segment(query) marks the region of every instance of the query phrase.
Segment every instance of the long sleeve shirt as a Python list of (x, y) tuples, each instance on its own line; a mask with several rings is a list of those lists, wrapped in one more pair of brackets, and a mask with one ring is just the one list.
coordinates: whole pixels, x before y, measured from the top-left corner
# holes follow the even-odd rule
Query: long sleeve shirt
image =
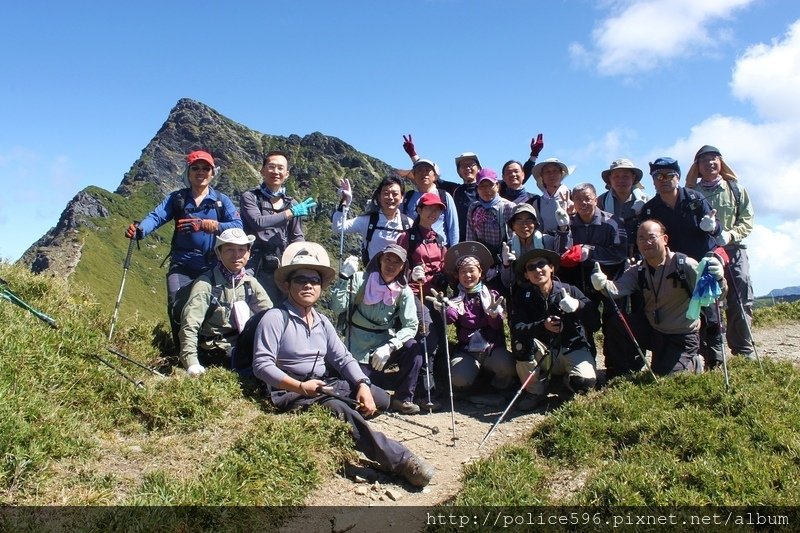
[[(213, 253), (216, 236), (229, 228), (243, 228), (242, 221), (230, 198), (210, 186), (208, 192), (198, 205), (195, 201), (190, 188), (185, 188), (171, 193), (150, 213), (138, 224), (143, 236), (146, 236), (171, 220), (178, 220), (184, 218), (193, 218), (217, 220), (220, 227), (215, 235), (201, 231), (193, 232), (174, 232), (170, 258), (173, 267), (180, 267), (195, 276), (216, 264), (216, 257)], [(218, 207), (221, 214), (221, 220), (217, 216)], [(183, 203), (183, 211), (179, 208)]]
[(712, 208), (716, 210), (716, 217), (720, 222), (724, 230), (730, 232), (731, 236), (730, 244), (740, 244), (752, 232), (754, 221), (754, 211), (747, 192), (742, 186), (737, 184), (740, 192), (740, 203), (738, 207), (738, 218), (737, 215), (736, 202), (728, 182), (724, 178), (718, 185), (710, 189), (703, 187), (702, 182), (698, 182), (694, 191), (702, 195)]
[[(444, 192), (446, 208), (437, 220), (431, 227), (445, 239), (445, 245), (449, 247), (459, 242), (459, 217), (454, 200), (449, 193)], [(418, 191), (412, 191), (408, 197), (408, 201), (404, 198), (402, 210), (408, 216), (413, 219), (417, 218), (416, 206), (422, 194)], [(433, 192), (438, 194), (438, 190), (434, 189)]]
[[(365, 304), (359, 296), (360, 289), (367, 279), (364, 272), (356, 272), (351, 280), (338, 279), (331, 289), (331, 308), (334, 313), (348, 312), (348, 304), (355, 306), (348, 328), (352, 328), (348, 334), (350, 350), (354, 358), (361, 363), (368, 363), (371, 352), (385, 344), (390, 344), (393, 350), (399, 349), (404, 343), (416, 336), (419, 323), (413, 293), (408, 286), (404, 287), (394, 304), (388, 305), (382, 301), (374, 304)], [(348, 295), (351, 283), (353, 292)]]
[(305, 241), (300, 217), (292, 217), (287, 219), (285, 211), (297, 202), (288, 197), (284, 197), (282, 206), (276, 209), (268, 198), (261, 191), (259, 187), (242, 193), (240, 202), (245, 232), (256, 236), (252, 255), (254, 260), (264, 253), (280, 258), (282, 253), (290, 243)]
[(253, 369), (255, 376), (272, 387), (277, 387), (282, 380), (288, 376), (303, 381), (309, 379), (320, 379), (324, 376), (326, 363), (330, 365), (345, 379), (353, 385), (366, 377), (357, 362), (347, 350), (330, 321), (324, 316), (312, 309), (313, 325), (309, 327), (296, 306), (287, 299), (283, 304), (288, 312), (286, 318), (280, 309), (272, 309), (266, 312), (257, 327), (255, 335)]
[(411, 227), (411, 219), (406, 217), (398, 209), (392, 219), (388, 219), (382, 211), (378, 212), (374, 230), (368, 243), (367, 239), (372, 214), (368, 213), (343, 221), (343, 212), (335, 211), (332, 218), (332, 225), (334, 233), (338, 235), (344, 226), (344, 232), (348, 234), (352, 233), (360, 234), (367, 249), (367, 259), (370, 259), (389, 244), (395, 243)]

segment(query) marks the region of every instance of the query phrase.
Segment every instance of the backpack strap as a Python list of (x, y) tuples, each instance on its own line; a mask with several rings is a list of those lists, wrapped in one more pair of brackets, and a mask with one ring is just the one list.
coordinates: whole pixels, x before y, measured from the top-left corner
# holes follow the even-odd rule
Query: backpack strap
[(741, 195), (741, 191), (736, 180), (730, 179), (732, 180), (725, 180), (731, 192), (734, 199), (734, 225), (739, 222), (740, 211)]

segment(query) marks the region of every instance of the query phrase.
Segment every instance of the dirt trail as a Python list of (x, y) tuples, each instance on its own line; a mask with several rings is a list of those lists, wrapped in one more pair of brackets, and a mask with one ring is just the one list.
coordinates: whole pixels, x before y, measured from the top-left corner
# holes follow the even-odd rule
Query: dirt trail
[[(532, 413), (524, 413), (513, 408), (483, 447), (478, 449), (479, 444), (509, 402), (498, 396), (494, 405), (481, 405), (466, 401), (456, 401), (455, 427), (458, 440), (452, 441), (450, 409), (412, 417), (414, 421), (439, 428), (439, 433), (433, 436), (426, 430), (383, 416), (371, 422), (380, 430), (405, 444), (436, 467), (437, 473), (430, 485), (422, 490), (415, 488), (395, 477), (373, 472), (377, 477), (377, 483), (336, 476), (330, 479), (307, 499), (308, 506), (282, 531), (326, 532), (335, 531), (404, 531), (418, 531), (424, 526), (425, 514), (416, 509), (413, 513), (407, 506), (430, 507), (448, 500), (461, 490), (461, 475), (465, 465), (479, 458), (490, 455), (500, 446), (516, 439), (522, 439), (558, 405), (557, 398), (551, 395), (550, 402)], [(794, 361), (800, 365), (800, 325), (790, 324), (755, 331), (759, 356)], [(603, 361), (599, 354), (598, 365), (602, 377)], [(442, 398), (442, 404), (449, 406), (449, 398)]]

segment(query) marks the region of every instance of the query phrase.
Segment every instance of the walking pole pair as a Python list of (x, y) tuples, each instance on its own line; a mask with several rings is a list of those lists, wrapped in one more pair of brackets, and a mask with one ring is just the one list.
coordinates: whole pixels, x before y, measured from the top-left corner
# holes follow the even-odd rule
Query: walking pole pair
[(446, 301), (441, 301), (441, 311), (443, 323), (443, 328), (445, 352), (445, 359), (447, 370), (449, 391), (451, 422), (452, 438), (453, 446), (455, 447), (458, 439), (455, 428), (454, 403), (454, 399), (452, 381), (452, 376), (449, 349), (449, 341), (447, 337), (447, 319), (446, 312), (447, 306)]
[[(134, 242), (138, 243), (138, 239), (134, 238), (130, 240), (126, 257), (123, 266), (123, 274), (116, 302), (108, 335), (108, 342), (111, 342), (121, 303), (127, 275), (130, 265)], [(134, 224), (138, 224), (136, 221)]]

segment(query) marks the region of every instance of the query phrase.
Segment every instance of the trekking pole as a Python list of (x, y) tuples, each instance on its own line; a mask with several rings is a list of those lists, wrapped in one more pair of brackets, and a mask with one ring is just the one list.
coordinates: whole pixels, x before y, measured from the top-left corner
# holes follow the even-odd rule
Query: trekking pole
[[(728, 262), (729, 275), (731, 280), (730, 284), (733, 288), (735, 297), (739, 305), (743, 320), (745, 324), (748, 336), (750, 340), (756, 358), (763, 375), (764, 371), (762, 362), (757, 350), (755, 340), (753, 336), (751, 327), (739, 290), (734, 278), (732, 268)], [(723, 320), (720, 316), (720, 322)]]
[(497, 420), (484, 437), (478, 447), (479, 450), (490, 437), (502, 421), (519, 397), (529, 384), (534, 375), (536, 369), (534, 368), (529, 374), (505, 409), (498, 418)]
[(423, 296), (424, 291), (423, 286), (423, 282), (419, 282), (419, 296), (421, 308), (421, 318), (420, 320), (422, 327), (423, 338), (422, 336), (424, 355), (424, 359), (426, 370), (426, 380), (427, 402), (426, 407), (429, 411), (431, 415), (434, 405), (431, 400), (431, 378), (427, 342), (427, 334), (428, 332), (424, 320), (424, 312), (425, 308)]
[[(332, 388), (328, 386), (321, 386), (316, 390), (323, 395), (340, 400), (346, 403), (352, 407), (358, 408), (363, 406), (362, 403), (348, 397), (343, 396), (334, 392)], [(438, 434), (441, 430), (436, 426), (429, 426), (425, 424), (408, 419), (394, 412), (379, 410), (379, 414), (384, 414), (388, 416), (425, 429), (429, 431), (433, 434)]]
[(650, 365), (646, 359), (643, 352), (630, 327), (627, 321), (618, 306), (615, 300), (609, 296), (607, 298), (611, 303), (617, 316), (622, 323), (629, 337), (633, 343), (641, 359), (654, 380), (654, 381), (658, 382), (658, 378), (654, 373)]
[(147, 366), (133, 359), (121, 352), (111, 347), (107, 347), (107, 350), (111, 353), (139, 367), (152, 373), (153, 374), (162, 378), (166, 378), (166, 376), (158, 371)]
[[(123, 267), (123, 274), (114, 310), (108, 336), (108, 341), (110, 342), (112, 338), (116, 321), (117, 321), (118, 315), (124, 289), (126, 278), (130, 265), (131, 258), (135, 240), (138, 244), (138, 240), (135, 235), (130, 241)], [(138, 222), (134, 222), (134, 224), (138, 224)]]
[(11, 291), (7, 282), (0, 277), (0, 285), (4, 286), (0, 292), (0, 297), (1, 297), (18, 306), (28, 311), (35, 316), (46, 323), (54, 329), (58, 329), (58, 325), (54, 319), (42, 312), (36, 309), (28, 304), (12, 291)]
[(110, 368), (126, 380), (132, 383), (138, 388), (144, 388), (144, 382), (140, 380), (138, 381), (134, 379), (130, 376), (124, 372), (96, 354), (88, 354), (92, 357), (96, 359), (102, 363), (106, 366)]
[(342, 215), (340, 231), (340, 236), (339, 259), (339, 270), (341, 273), (342, 262), (343, 264), (344, 242), (344, 234), (345, 236), (344, 228), (345, 222), (347, 219), (348, 205), (342, 205)]
[(451, 412), (451, 419), (452, 439), (453, 445), (455, 448), (457, 439), (455, 427), (454, 402), (451, 368), (449, 350), (449, 341), (447, 337), (447, 321), (446, 310), (447, 306), (443, 301), (442, 304), (441, 311), (443, 322), (443, 328), (445, 352), (445, 360), (447, 369), (448, 379), (449, 393)]
[(715, 303), (720, 325), (720, 333), (723, 339), (722, 346), (722, 358), (724, 378), (726, 391), (730, 391), (730, 386), (728, 369), (727, 362), (725, 334), (725, 327), (723, 323), (722, 316), (720, 311), (720, 307), (719, 300), (715, 300)]

